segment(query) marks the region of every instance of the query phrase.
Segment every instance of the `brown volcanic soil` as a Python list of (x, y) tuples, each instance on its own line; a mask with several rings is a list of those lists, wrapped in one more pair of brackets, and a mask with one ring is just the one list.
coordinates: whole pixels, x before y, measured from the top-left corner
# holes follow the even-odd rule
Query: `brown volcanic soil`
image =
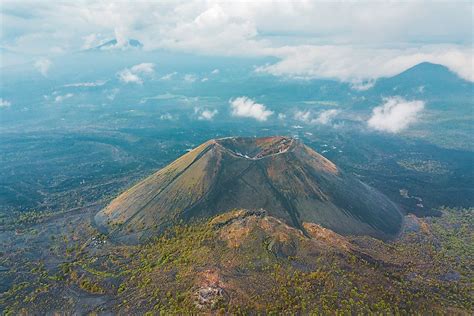
[(368, 235), (383, 239), (390, 238), (398, 234), (402, 223), (402, 217), (397, 207), (384, 195), (350, 175), (345, 173), (330, 161), (295, 139), (284, 137), (267, 137), (265, 138), (227, 138), (208, 141), (121, 194), (95, 217), (97, 224), (106, 229), (111, 236), (123, 241), (134, 242), (154, 235), (172, 224), (182, 220), (187, 221), (200, 218), (208, 218), (233, 209), (242, 208), (253, 210), (264, 209), (271, 215), (307, 234), (302, 222), (315, 223), (341, 234), (360, 235)]

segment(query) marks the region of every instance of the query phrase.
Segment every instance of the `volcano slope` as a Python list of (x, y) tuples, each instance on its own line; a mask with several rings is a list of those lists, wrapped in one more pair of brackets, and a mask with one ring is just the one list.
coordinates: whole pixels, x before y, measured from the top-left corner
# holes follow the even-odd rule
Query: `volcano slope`
[(401, 227), (403, 218), (396, 205), (381, 193), (341, 170), (330, 161), (295, 139), (286, 137), (268, 137), (264, 138), (224, 138), (206, 142), (121, 194), (95, 216), (95, 222), (112, 237), (124, 242), (135, 242), (152, 236), (177, 222), (208, 218), (235, 209), (243, 208), (252, 210), (265, 209), (270, 215), (282, 220), (287, 224), (305, 232), (302, 222), (315, 223), (344, 235), (368, 235), (382, 239), (388, 239), (397, 235)]

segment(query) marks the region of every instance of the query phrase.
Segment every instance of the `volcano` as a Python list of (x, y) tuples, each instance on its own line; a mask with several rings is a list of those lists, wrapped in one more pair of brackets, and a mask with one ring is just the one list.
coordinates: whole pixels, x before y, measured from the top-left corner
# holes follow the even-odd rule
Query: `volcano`
[(95, 216), (95, 222), (111, 236), (126, 241), (140, 240), (154, 235), (177, 222), (187, 222), (211, 217), (234, 209), (265, 210), (268, 214), (305, 233), (304, 223), (315, 223), (343, 235), (367, 235), (381, 239), (389, 239), (397, 235), (402, 225), (402, 216), (398, 207), (383, 194), (362, 182), (352, 175), (344, 172), (333, 163), (296, 139), (276, 136), (263, 138), (226, 138), (207, 141), (121, 194)]

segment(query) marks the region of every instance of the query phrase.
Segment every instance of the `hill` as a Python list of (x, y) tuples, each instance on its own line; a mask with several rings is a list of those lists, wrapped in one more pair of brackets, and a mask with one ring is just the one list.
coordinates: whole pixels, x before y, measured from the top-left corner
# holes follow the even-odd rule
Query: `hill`
[(317, 223), (338, 233), (348, 235), (368, 235), (386, 240), (397, 235), (402, 223), (402, 217), (396, 205), (381, 193), (341, 170), (330, 161), (295, 139), (284, 137), (268, 137), (266, 138), (227, 138), (208, 141), (121, 194), (95, 216), (95, 222), (111, 236), (126, 242), (133, 242), (153, 236), (173, 224), (182, 221), (187, 222), (201, 218), (209, 218), (233, 209), (242, 208), (253, 210), (266, 209), (269, 214), (291, 226), (307, 233), (302, 222)]

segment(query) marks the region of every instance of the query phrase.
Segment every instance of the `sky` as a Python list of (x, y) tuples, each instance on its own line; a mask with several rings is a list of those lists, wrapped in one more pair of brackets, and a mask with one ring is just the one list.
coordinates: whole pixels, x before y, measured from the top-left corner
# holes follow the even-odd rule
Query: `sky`
[[(367, 83), (378, 78), (395, 75), (421, 62), (426, 61), (444, 65), (466, 80), (474, 81), (473, 60), (473, 27), (474, 1), (429, 2), (425, 1), (347, 1), (339, 2), (317, 1), (193, 1), (43, 1), (1, 0), (1, 16), (0, 41), (2, 67), (35, 60), (39, 69), (46, 72), (48, 68), (48, 61), (57, 56), (62, 56), (97, 46), (114, 37), (118, 42), (112, 49), (126, 50), (130, 39), (140, 40), (145, 50), (165, 50), (215, 56), (275, 57), (275, 62), (258, 67), (255, 71), (293, 78), (327, 78), (350, 82), (363, 89)], [(123, 80), (140, 80), (137, 74), (148, 72), (145, 65), (143, 69), (129, 69), (123, 73)]]

